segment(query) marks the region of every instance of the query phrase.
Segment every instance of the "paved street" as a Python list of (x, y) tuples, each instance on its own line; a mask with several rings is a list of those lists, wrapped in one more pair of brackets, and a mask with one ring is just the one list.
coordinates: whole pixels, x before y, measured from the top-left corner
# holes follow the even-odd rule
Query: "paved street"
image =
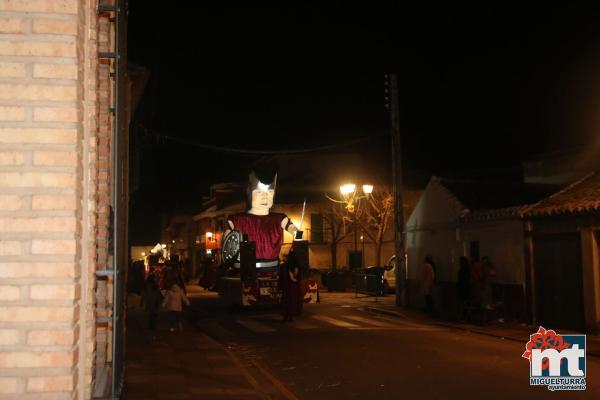
[[(378, 305), (371, 299), (356, 301), (353, 294), (322, 294), (321, 303), (308, 305), (303, 316), (292, 323), (283, 323), (276, 309), (234, 311), (221, 307), (214, 293), (196, 292), (191, 294), (194, 310), (191, 314), (189, 332), (179, 336), (162, 333), (166, 341), (165, 347), (172, 346), (182, 352), (202, 350), (206, 345), (198, 347), (193, 344), (196, 339), (208, 336), (214, 339), (208, 347), (228, 365), (220, 372), (228, 372), (230, 381), (238, 385), (230, 390), (211, 391), (207, 388), (213, 383), (227, 387), (224, 375), (202, 366), (203, 362), (210, 364), (205, 355), (201, 359), (188, 356), (181, 359), (180, 363), (194, 363), (194, 368), (184, 365), (166, 368), (196, 369), (197, 376), (186, 380), (177, 377), (177, 385), (193, 385), (195, 390), (180, 391), (182, 398), (244, 398), (325, 399), (369, 398), (392, 399), (414, 396), (420, 398), (477, 398), (484, 396), (489, 399), (522, 398), (547, 398), (550, 394), (545, 387), (529, 387), (529, 365), (521, 356), (524, 347), (523, 343), (452, 329), (427, 322), (422, 318), (401, 318), (368, 312), (365, 304)], [(582, 398), (600, 398), (600, 384), (596, 378), (600, 373), (600, 358), (587, 356), (587, 392), (553, 393), (557, 397)], [(143, 398), (130, 390), (130, 398)], [(218, 344), (228, 352), (219, 351)], [(139, 373), (136, 379), (145, 380)], [(160, 358), (153, 361), (158, 364), (162, 362)], [(195, 393), (205, 397), (191, 397)], [(234, 356), (234, 362), (226, 355)]]

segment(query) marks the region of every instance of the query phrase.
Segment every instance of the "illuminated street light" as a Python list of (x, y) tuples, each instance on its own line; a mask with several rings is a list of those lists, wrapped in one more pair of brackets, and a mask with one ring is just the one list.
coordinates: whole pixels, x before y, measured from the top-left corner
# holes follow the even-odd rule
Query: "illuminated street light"
[(340, 191), (342, 195), (348, 195), (354, 192), (357, 185), (353, 184), (348, 183), (350, 184), (345, 184), (340, 186)]
[[(342, 200), (333, 199), (328, 197), (331, 200), (335, 202), (344, 204), (348, 213), (352, 215), (352, 217), (347, 218), (352, 221), (354, 226), (354, 252), (357, 253), (358, 243), (358, 223), (357, 219), (359, 218), (361, 203), (361, 199), (368, 199), (374, 190), (374, 186), (370, 184), (362, 184), (362, 194), (357, 193), (355, 184), (351, 183), (347, 183), (340, 186), (340, 192), (343, 198)], [(364, 258), (364, 238), (362, 234), (360, 238), (363, 248), (362, 254)]]

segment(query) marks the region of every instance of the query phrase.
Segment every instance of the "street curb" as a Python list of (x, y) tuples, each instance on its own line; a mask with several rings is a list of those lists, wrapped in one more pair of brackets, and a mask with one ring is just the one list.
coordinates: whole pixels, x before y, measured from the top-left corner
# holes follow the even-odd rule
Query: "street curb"
[(368, 311), (381, 314), (388, 315), (400, 318), (406, 319), (406, 316), (398, 312), (390, 310), (383, 309), (375, 307), (368, 306), (363, 308), (367, 311)]
[[(476, 334), (490, 337), (499, 338), (503, 340), (508, 340), (520, 343), (524, 343), (523, 339), (507, 336), (503, 336), (501, 335), (470, 328), (449, 324), (441, 322), (429, 322), (430, 324), (444, 327), (448, 328)], [(374, 307), (365, 307), (364, 309), (368, 311), (381, 314), (388, 315), (401, 318), (406, 319), (406, 316), (398, 312)], [(586, 354), (596, 357), (600, 357), (600, 353), (587, 351)]]

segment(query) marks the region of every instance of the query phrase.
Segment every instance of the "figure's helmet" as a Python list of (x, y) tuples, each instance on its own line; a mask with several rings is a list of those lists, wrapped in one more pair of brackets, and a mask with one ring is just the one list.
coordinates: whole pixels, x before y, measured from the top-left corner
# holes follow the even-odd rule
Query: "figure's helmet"
[(276, 188), (277, 174), (274, 168), (255, 168), (249, 175), (249, 181), (247, 191), (247, 195), (250, 208), (268, 213), (268, 211), (273, 205), (273, 201)]

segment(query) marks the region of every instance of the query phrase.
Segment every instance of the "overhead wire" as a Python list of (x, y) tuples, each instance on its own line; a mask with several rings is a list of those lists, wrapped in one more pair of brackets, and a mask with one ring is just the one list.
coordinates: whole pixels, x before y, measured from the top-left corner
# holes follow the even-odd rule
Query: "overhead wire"
[(246, 149), (235, 147), (220, 146), (202, 143), (196, 141), (162, 133), (147, 127), (140, 123), (136, 123), (135, 126), (143, 131), (144, 135), (154, 137), (158, 140), (169, 141), (176, 143), (192, 146), (206, 150), (216, 152), (253, 156), (299, 155), (327, 151), (345, 147), (350, 147), (368, 140), (390, 134), (386, 132), (381, 132), (374, 135), (365, 136), (344, 142), (306, 148), (290, 149)]

